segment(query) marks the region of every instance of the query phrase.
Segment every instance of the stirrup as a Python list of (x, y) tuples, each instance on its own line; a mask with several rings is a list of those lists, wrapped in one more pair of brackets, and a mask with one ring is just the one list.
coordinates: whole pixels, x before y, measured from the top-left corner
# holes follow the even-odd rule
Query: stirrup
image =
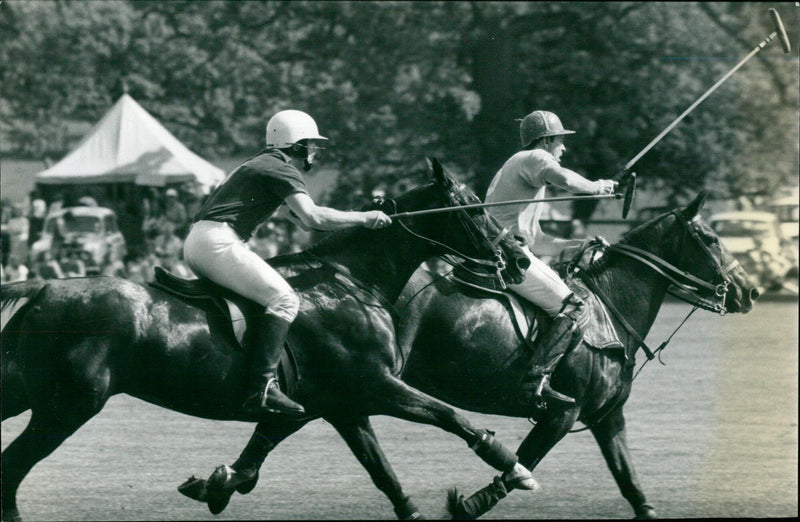
[[(287, 396), (281, 392), (277, 379), (272, 376), (267, 382), (262, 391), (249, 397), (243, 405), (244, 409), (252, 413), (274, 413), (292, 415), (304, 414), (305, 411), (303, 407), (292, 400)], [(272, 385), (275, 389), (273, 399), (270, 405), (269, 390)], [(251, 404), (257, 400), (258, 404)]]
[(542, 375), (542, 377), (534, 395), (534, 401), (539, 409), (546, 409), (549, 400), (555, 400), (566, 405), (570, 406), (576, 403), (575, 399), (559, 392), (553, 389), (549, 384), (549, 374)]

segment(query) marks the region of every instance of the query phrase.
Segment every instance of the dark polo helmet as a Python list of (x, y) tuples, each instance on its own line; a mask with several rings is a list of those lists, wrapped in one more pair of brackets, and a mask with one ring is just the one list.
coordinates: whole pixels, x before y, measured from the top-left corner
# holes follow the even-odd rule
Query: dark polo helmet
[(521, 121), (520, 128), (520, 134), (522, 147), (526, 147), (536, 140), (543, 137), (572, 134), (576, 133), (571, 130), (565, 130), (559, 118), (552, 112), (537, 110), (529, 114)]

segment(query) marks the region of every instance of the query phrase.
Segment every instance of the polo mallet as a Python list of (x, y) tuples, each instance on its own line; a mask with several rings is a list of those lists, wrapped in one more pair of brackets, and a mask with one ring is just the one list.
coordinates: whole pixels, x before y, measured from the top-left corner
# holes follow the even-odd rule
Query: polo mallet
[(622, 218), (626, 219), (635, 191), (635, 185), (636, 181), (635, 174), (629, 172), (630, 168), (681, 121), (725, 81), (771, 41), (777, 37), (785, 54), (790, 53), (791, 47), (787, 34), (778, 13), (775, 9), (770, 8), (769, 13), (773, 22), (775, 30), (758, 44), (755, 48), (692, 104), (625, 165), (615, 179), (622, 183), (627, 180)]
[(495, 202), (470, 204), (451, 207), (446, 207), (398, 213), (387, 215), (391, 218), (402, 218), (456, 211), (471, 209), (520, 204), (582, 200), (617, 199), (623, 198), (623, 194), (615, 193), (616, 194), (572, 196), (513, 200)]

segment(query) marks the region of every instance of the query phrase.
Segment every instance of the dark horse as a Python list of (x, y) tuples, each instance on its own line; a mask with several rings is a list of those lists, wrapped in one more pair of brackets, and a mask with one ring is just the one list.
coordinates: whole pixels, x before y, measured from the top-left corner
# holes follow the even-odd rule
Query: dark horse
[[(624, 497), (629, 501), (637, 517), (655, 518), (655, 510), (648, 504), (641, 489), (627, 447), (623, 406), (631, 390), (636, 351), (641, 347), (652, 357), (652, 352), (643, 342), (656, 317), (668, 290), (695, 305), (718, 313), (733, 312), (748, 313), (758, 295), (746, 274), (698, 214), (705, 198), (701, 193), (689, 206), (661, 215), (627, 233), (621, 241), (607, 249), (601, 259), (578, 273), (588, 288), (605, 303), (624, 349), (600, 350), (583, 343), (563, 358), (552, 378), (553, 387), (577, 400), (573, 407), (550, 407), (540, 412), (525, 400), (520, 400), (522, 386), (529, 368), (530, 352), (515, 329), (512, 316), (502, 300), (487, 294), (479, 296), (449, 280), (419, 272), (411, 281), (399, 304), (398, 339), (407, 362), (401, 374), (402, 381), (460, 408), (491, 414), (536, 418), (536, 424), (517, 451), (520, 463), (532, 471), (548, 452), (580, 420), (590, 428)], [(244, 452), (232, 467), (224, 466), (213, 473), (199, 500), (207, 500), (213, 512), (223, 508), (233, 491), (246, 492), (253, 488), (259, 466), (278, 440), (268, 425), (260, 424)], [(489, 510), (514, 487), (497, 477), (493, 482), (466, 500), (451, 489), (448, 506), (456, 517), (475, 518)], [(396, 507), (407, 501), (388, 463), (383, 459), (367, 420), (362, 419), (361, 438), (369, 443), (371, 459), (365, 464), (376, 484), (384, 491)]]
[[(402, 361), (396, 340), (393, 304), (419, 264), (432, 256), (449, 253), (488, 263), (519, 281), (526, 266), (519, 244), (482, 210), (471, 209), (414, 217), (379, 231), (356, 228), (335, 232), (306, 252), (274, 259), (272, 264), (285, 275), (301, 297), (301, 308), (288, 336), (299, 376), (293, 396), (307, 407), (308, 418), (293, 419), (275, 415), (249, 419), (236, 414), (243, 398), (247, 357), (233, 336), (230, 322), (212, 306), (194, 306), (165, 291), (107, 277), (25, 282), (2, 286), (2, 309), (10, 315), (2, 330), (2, 419), (32, 410), (28, 426), (2, 453), (2, 520), (20, 520), (15, 498), (19, 486), (29, 470), (102, 409), (109, 397), (122, 392), (172, 410), (209, 419), (256, 421), (276, 439), (285, 438), (313, 418), (325, 417), (344, 436), (363, 463), (371, 458), (363, 449), (370, 443), (352, 435), (363, 433), (367, 416), (386, 415), (439, 427), (462, 438), (486, 463), (524, 483), (532, 479), (511, 451), (502, 446), (487, 430), (477, 429), (453, 409), (402, 382), (398, 376)], [(434, 160), (432, 183), (415, 188), (397, 199), (387, 211), (413, 211), (480, 202), (468, 188), (457, 183)], [(409, 516), (417, 511), (411, 503), (397, 503), (398, 515)]]

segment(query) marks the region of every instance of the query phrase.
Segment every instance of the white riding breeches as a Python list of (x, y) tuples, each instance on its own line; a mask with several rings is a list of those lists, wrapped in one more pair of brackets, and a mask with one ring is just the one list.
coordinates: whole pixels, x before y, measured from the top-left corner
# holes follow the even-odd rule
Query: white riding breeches
[(528, 246), (522, 247), (532, 263), (526, 272), (524, 281), (517, 285), (509, 285), (509, 289), (545, 310), (551, 316), (556, 316), (563, 306), (563, 300), (572, 292), (564, 282), (551, 267), (533, 255)]
[(184, 258), (190, 269), (198, 275), (206, 278), (264, 306), (266, 312), (291, 322), (297, 317), (299, 306), (299, 299), (291, 287), (279, 273), (250, 249), (228, 223), (204, 220), (193, 224), (184, 244)]

